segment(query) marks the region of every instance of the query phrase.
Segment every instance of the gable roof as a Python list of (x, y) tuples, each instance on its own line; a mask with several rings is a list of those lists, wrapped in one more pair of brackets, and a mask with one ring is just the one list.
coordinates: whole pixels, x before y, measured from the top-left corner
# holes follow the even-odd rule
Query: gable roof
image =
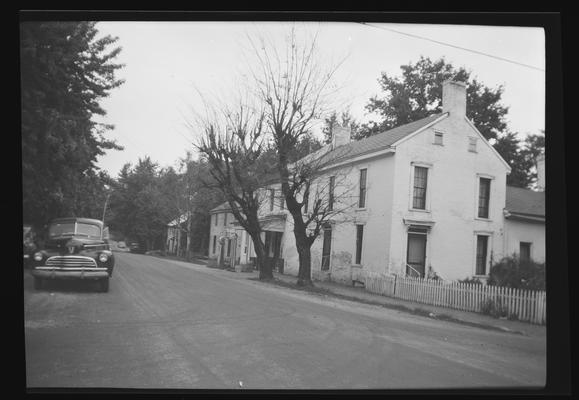
[(214, 213), (222, 211), (227, 211), (231, 210), (231, 207), (230, 207), (228, 202), (225, 202), (221, 204), (210, 210), (210, 213)]
[(187, 220), (187, 213), (185, 213), (168, 223), (167, 226), (173, 227), (181, 224)]
[(322, 165), (343, 161), (355, 157), (386, 149), (402, 139), (410, 135), (441, 117), (444, 114), (435, 114), (428, 117), (406, 124), (397, 127), (377, 134), (358, 141), (353, 141), (329, 151), (320, 158), (319, 163)]
[(507, 185), (506, 188), (506, 208), (509, 213), (525, 216), (534, 216), (545, 217), (545, 193)]

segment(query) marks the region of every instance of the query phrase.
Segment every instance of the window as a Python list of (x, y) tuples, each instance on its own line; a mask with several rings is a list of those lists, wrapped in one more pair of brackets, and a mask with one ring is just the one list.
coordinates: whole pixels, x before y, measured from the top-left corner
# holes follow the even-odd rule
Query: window
[(304, 214), (307, 214), (308, 212), (308, 207), (309, 191), (307, 191), (304, 193), (303, 202), (303, 209)]
[(328, 225), (323, 228), (323, 246), (322, 261), (321, 270), (328, 270), (330, 265), (331, 249), (331, 240), (332, 234), (331, 227), (332, 226)]
[(227, 257), (229, 257), (231, 253), (231, 240), (227, 240), (228, 245), (227, 246)]
[(274, 207), (275, 194), (275, 190), (274, 189), (270, 189), (270, 211), (273, 211)]
[(362, 249), (363, 235), (363, 231), (364, 225), (356, 225), (356, 249), (355, 264), (361, 264)]
[(481, 218), (489, 218), (489, 211), (490, 191), (491, 179), (485, 178), (480, 178), (479, 183), (479, 194), (478, 217)]
[(427, 186), (428, 168), (424, 167), (420, 167), (416, 166), (414, 172), (414, 180), (413, 203), (413, 209), (426, 209), (426, 192)]
[(213, 249), (212, 253), (214, 254), (216, 251), (216, 236), (213, 236)]
[(477, 235), (477, 239), (476, 262), (476, 275), (486, 275), (487, 252), (488, 242), (488, 236), (482, 235)]
[(473, 137), (469, 137), (468, 150), (468, 151), (477, 153), (477, 138)]
[(531, 243), (529, 242), (520, 242), (520, 250), (519, 255), (520, 261), (526, 263), (530, 261), (531, 259)]
[(435, 132), (434, 139), (434, 144), (439, 145), (443, 145), (443, 133), (441, 132)]
[(215, 214), (214, 217), (215, 217), (214, 221), (214, 225), (217, 226), (218, 222), (218, 214)]
[(365, 206), (366, 194), (366, 187), (367, 169), (361, 169), (360, 172), (360, 181), (359, 185), (360, 189), (359, 196), (359, 202), (358, 207), (360, 208), (364, 208)]
[(328, 210), (332, 211), (333, 210), (334, 200), (334, 194), (335, 178), (333, 175), (331, 178), (330, 176), (329, 187), (329, 195), (328, 206)]
[(228, 214), (226, 212), (224, 215), (224, 226), (227, 225), (227, 218)]

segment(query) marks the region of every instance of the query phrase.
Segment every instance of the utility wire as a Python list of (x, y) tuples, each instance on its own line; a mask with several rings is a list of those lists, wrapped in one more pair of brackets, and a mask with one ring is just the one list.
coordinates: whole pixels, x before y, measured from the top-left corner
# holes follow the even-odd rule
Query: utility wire
[(424, 40), (450, 47), (466, 51), (485, 56), (493, 58), (498, 60), (507, 62), (528, 68), (544, 72), (545, 70), (534, 66), (522, 63), (501, 57), (486, 53), (466, 48), (443, 42), (413, 34), (402, 32), (394, 29), (388, 28), (381, 26), (376, 26), (369, 23), (362, 22), (358, 22), (358, 23), (379, 29), (390, 31), (396, 33), (407, 36)]

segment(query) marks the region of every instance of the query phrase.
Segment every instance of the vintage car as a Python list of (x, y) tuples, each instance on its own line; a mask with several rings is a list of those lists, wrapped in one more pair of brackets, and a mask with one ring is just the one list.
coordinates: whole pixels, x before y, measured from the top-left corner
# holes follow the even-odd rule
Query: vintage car
[(60, 279), (69, 279), (92, 280), (97, 281), (100, 292), (107, 292), (109, 288), (109, 278), (113, 275), (114, 257), (109, 247), (102, 220), (83, 218), (60, 218), (54, 220), (49, 224), (44, 244), (33, 254), (31, 274), (34, 278), (34, 289), (41, 289), (45, 280)]
[(145, 252), (143, 250), (142, 248), (138, 242), (132, 242), (131, 244), (130, 242), (129, 248), (131, 253), (137, 253), (141, 254)]

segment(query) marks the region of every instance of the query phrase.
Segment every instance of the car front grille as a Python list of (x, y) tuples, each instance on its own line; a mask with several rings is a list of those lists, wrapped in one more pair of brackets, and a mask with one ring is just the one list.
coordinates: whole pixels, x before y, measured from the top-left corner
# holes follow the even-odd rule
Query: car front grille
[(47, 259), (45, 265), (48, 267), (68, 267), (72, 268), (79, 267), (97, 267), (96, 261), (90, 257), (78, 256), (55, 256)]

